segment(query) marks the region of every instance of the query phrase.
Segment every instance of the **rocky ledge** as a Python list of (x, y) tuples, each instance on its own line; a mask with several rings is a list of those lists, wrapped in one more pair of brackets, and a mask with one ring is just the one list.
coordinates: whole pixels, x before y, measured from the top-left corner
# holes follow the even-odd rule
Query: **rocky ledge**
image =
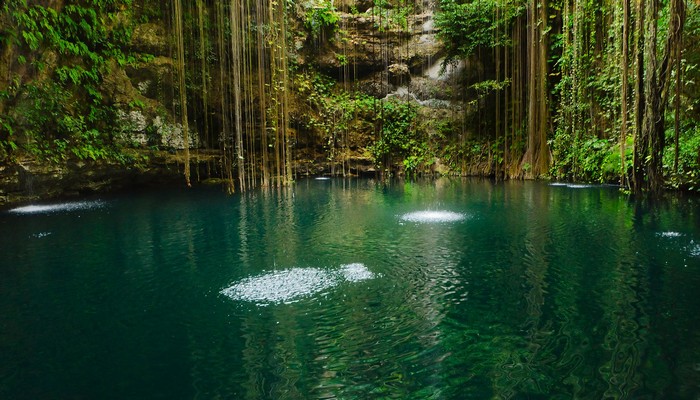
[[(0, 208), (4, 208), (17, 204), (53, 198), (77, 196), (137, 186), (142, 186), (185, 183), (183, 172), (184, 159), (181, 153), (161, 151), (138, 151), (133, 157), (146, 162), (123, 163), (104, 160), (84, 160), (70, 159), (59, 163), (42, 161), (26, 156), (17, 158), (12, 164), (0, 165)], [(190, 159), (193, 180), (205, 180), (218, 166), (218, 155), (211, 153), (196, 153)]]

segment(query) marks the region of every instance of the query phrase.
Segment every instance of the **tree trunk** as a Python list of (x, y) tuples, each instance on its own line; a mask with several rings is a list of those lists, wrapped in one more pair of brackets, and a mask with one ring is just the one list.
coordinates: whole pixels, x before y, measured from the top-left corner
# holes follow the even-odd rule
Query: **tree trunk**
[(646, 100), (642, 130), (642, 135), (649, 147), (644, 153), (649, 156), (644, 158), (641, 170), (646, 172), (646, 178), (645, 189), (653, 193), (658, 193), (663, 185), (662, 165), (661, 160), (663, 152), (663, 136), (659, 134), (659, 129), (663, 130), (663, 117), (661, 113), (662, 87), (657, 76), (658, 65), (657, 58), (657, 35), (658, 29), (657, 25), (659, 0), (646, 0), (647, 10), (651, 11), (646, 23), (646, 31), (648, 35), (645, 45), (644, 55), (647, 73), (645, 80), (644, 90), (646, 94)]
[(630, 19), (629, 0), (623, 0), (623, 25), (622, 48), (622, 63), (621, 70), (622, 68), (621, 84), (622, 88), (621, 93), (621, 114), (620, 147), (621, 168), (620, 173), (620, 185), (625, 187), (626, 167), (626, 159), (625, 161), (627, 132), (628, 114), (627, 104), (628, 100), (628, 68), (629, 46), (629, 29)]
[(635, 122), (634, 137), (634, 151), (632, 185), (633, 190), (635, 194), (639, 194), (643, 191), (644, 175), (643, 163), (646, 158), (647, 150), (647, 144), (646, 137), (642, 135), (642, 129), (646, 99), (643, 86), (644, 78), (644, 47), (645, 37), (644, 33), (645, 25), (645, 10), (643, 0), (636, 0), (636, 9), (637, 15), (635, 27), (636, 36), (635, 45), (635, 90), (634, 113)]
[[(549, 163), (549, 151), (547, 143), (548, 117), (547, 94), (547, 56), (546, 25), (547, 21), (545, 0), (532, 0), (528, 4), (528, 47), (529, 51), (528, 70), (528, 147), (523, 162), (526, 178), (535, 178), (547, 172)], [(529, 164), (529, 170), (525, 167)]]

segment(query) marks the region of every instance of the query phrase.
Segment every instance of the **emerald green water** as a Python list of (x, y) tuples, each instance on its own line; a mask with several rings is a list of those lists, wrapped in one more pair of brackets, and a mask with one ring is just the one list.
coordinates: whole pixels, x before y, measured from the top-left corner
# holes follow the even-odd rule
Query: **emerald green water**
[[(366, 180), (302, 180), (289, 190), (226, 195), (215, 189), (129, 193), (0, 214), (0, 399), (472, 399), (569, 399), (574, 398), (699, 399), (700, 393), (700, 205), (697, 200), (674, 199), (652, 209), (633, 202), (613, 188), (552, 186), (542, 183), (516, 182), (495, 184), (485, 181), (444, 180), (384, 185)], [(452, 212), (448, 214), (406, 215), (416, 211)], [(442, 222), (425, 217), (453, 217)]]

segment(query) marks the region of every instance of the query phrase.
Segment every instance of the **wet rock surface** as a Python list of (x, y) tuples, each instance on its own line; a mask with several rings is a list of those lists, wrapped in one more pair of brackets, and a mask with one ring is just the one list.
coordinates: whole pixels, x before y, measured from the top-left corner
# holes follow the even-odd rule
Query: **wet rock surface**
[[(167, 184), (174, 185), (180, 182), (184, 185), (182, 156), (175, 152), (148, 152), (148, 163), (125, 164), (103, 160), (80, 160), (74, 159), (59, 163), (38, 161), (28, 157), (18, 159), (14, 165), (0, 166), (0, 208), (6, 208), (12, 205), (53, 198), (72, 197), (98, 192), (103, 192), (137, 186), (153, 186)], [(208, 170), (206, 163), (215, 163), (216, 157), (208, 154), (206, 157), (191, 157), (191, 164), (193, 173), (201, 171), (200, 177), (203, 181), (207, 177), (204, 172)]]

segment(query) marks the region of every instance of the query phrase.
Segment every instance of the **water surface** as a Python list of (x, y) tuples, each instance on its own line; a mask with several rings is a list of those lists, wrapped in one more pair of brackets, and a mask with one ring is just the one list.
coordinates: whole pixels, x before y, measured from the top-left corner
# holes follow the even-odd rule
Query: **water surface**
[(700, 394), (700, 207), (696, 200), (675, 199), (651, 209), (631, 201), (614, 188), (444, 179), (417, 183), (311, 179), (298, 182), (292, 190), (256, 191), (228, 196), (213, 188), (115, 195), (0, 212), (0, 356), (0, 399), (213, 399), (472, 399), (599, 398), (697, 399)]

